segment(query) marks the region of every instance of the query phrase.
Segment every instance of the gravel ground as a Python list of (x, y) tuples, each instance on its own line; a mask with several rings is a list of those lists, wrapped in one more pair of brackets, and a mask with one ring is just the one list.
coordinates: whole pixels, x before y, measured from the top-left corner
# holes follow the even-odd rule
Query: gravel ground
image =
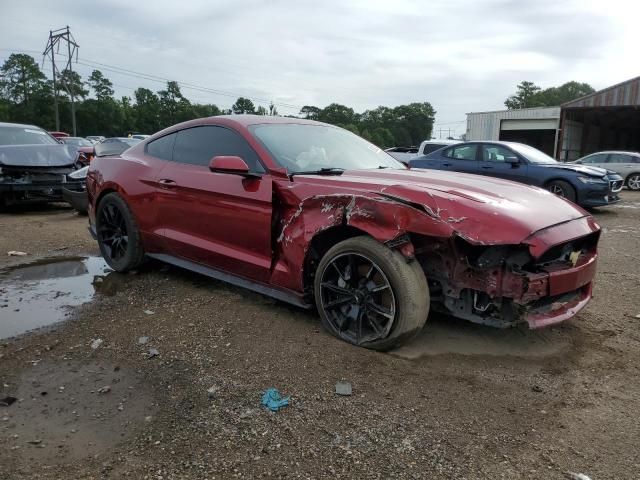
[[(640, 271), (640, 194), (624, 191), (622, 204), (594, 213), (604, 229), (595, 298), (585, 311), (568, 323), (540, 332), (495, 330), (439, 317), (430, 319), (421, 335), (411, 344), (387, 354), (352, 347), (324, 333), (315, 314), (172, 267), (152, 262), (135, 274), (94, 276), (95, 299), (73, 309), (68, 321), (12, 339), (0, 340), (0, 401), (9, 396), (18, 399), (9, 406), (0, 406), (0, 479), (115, 478), (175, 479), (190, 478), (426, 478), (430, 479), (565, 478), (568, 471), (585, 473), (593, 479), (640, 479), (640, 371)], [(26, 209), (0, 214), (0, 269), (52, 256), (97, 255), (97, 247), (86, 231), (86, 219), (67, 209), (52, 207), (44, 209)], [(262, 392), (270, 386), (291, 397), (289, 406), (273, 414), (259, 405)], [(352, 383), (352, 396), (336, 396), (335, 385), (340, 379)], [(26, 257), (5, 256), (10, 249), (29, 253)]]

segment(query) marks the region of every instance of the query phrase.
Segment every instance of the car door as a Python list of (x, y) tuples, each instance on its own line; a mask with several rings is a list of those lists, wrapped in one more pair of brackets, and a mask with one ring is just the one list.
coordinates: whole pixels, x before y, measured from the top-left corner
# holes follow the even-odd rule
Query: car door
[(630, 173), (640, 171), (640, 165), (634, 162), (639, 160), (631, 155), (620, 153), (610, 153), (608, 157), (608, 161), (605, 168), (612, 170), (619, 174), (625, 179)]
[[(256, 153), (241, 135), (225, 126), (203, 125), (182, 130), (177, 132), (172, 159), (160, 172), (158, 181), (161, 189), (158, 199), (164, 238), (168, 249), (172, 255), (257, 281), (267, 281), (271, 263), (272, 179), (265, 171)], [(250, 177), (229, 173), (215, 173), (210, 171), (209, 165), (211, 158), (221, 155), (232, 155), (241, 157), (256, 176)]]
[(524, 183), (528, 183), (528, 169), (527, 165), (517, 154), (507, 147), (497, 144), (482, 144), (481, 148), (478, 172), (483, 175), (507, 179)]
[(478, 163), (477, 156), (480, 145), (478, 144), (473, 143), (469, 144), (461, 144), (443, 150), (441, 156), (441, 163), (440, 168), (443, 170), (448, 170), (466, 173), (478, 173)]
[(607, 166), (608, 158), (609, 154), (605, 153), (597, 153), (586, 156), (575, 163), (577, 163), (590, 166), (604, 168), (608, 168)]

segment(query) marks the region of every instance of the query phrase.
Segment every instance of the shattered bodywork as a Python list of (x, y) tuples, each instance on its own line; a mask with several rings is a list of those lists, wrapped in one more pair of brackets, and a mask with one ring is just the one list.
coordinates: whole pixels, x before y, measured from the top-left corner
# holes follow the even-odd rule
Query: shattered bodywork
[(62, 186), (68, 183), (67, 175), (76, 169), (78, 157), (77, 149), (71, 146), (57, 144), (53, 145), (0, 145), (0, 201), (6, 204), (62, 200)]
[[(551, 194), (541, 189), (526, 189), (519, 194), (518, 202), (510, 201), (505, 193), (495, 194), (491, 179), (472, 178), (472, 189), (461, 186), (459, 176), (454, 183), (443, 173), (383, 172), (347, 172), (337, 179), (320, 178), (275, 184), (276, 195), (286, 207), (279, 222), (276, 251), (277, 264), (271, 281), (291, 289), (308, 290), (316, 263), (323, 253), (322, 237), (338, 230), (350, 234), (365, 233), (402, 252), (408, 261), (419, 261), (429, 282), (432, 308), (471, 321), (505, 328), (524, 321), (534, 328), (566, 320), (586, 305), (591, 296), (591, 282), (595, 273), (599, 228), (592, 217), (565, 202), (541, 215), (540, 206), (552, 199)], [(342, 184), (357, 184), (357, 191), (327, 192), (327, 181), (335, 191)]]

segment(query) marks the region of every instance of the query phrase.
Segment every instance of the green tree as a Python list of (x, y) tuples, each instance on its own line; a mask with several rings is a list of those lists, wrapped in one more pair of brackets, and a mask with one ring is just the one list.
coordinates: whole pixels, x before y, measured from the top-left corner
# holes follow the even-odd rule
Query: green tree
[(321, 110), (317, 118), (317, 120), (335, 125), (345, 125), (357, 123), (358, 119), (353, 109), (337, 103), (332, 103)]
[(255, 114), (255, 107), (253, 103), (249, 98), (239, 97), (236, 102), (232, 105), (231, 109), (234, 114)]
[(113, 85), (110, 80), (103, 76), (102, 72), (98, 70), (93, 70), (86, 83), (94, 92), (97, 99), (102, 101), (108, 99), (112, 98), (114, 94)]
[(542, 90), (535, 94), (536, 102), (541, 106), (559, 106), (565, 103), (595, 92), (595, 90), (591, 85), (574, 81), (570, 81), (558, 87), (552, 87)]
[(258, 106), (255, 112), (257, 115), (261, 115), (265, 116), (268, 115), (268, 111), (267, 110), (264, 106), (260, 105), (261, 106)]
[(191, 118), (191, 103), (182, 94), (178, 83), (174, 81), (168, 81), (166, 90), (158, 91), (160, 110), (159, 108), (160, 127), (165, 128), (179, 122), (187, 120)]
[(304, 116), (304, 118), (314, 120), (318, 119), (319, 115), (320, 115), (321, 109), (317, 107), (313, 106), (303, 106), (299, 113), (299, 114)]
[(58, 81), (62, 92), (66, 93), (70, 99), (72, 94), (75, 100), (86, 98), (89, 92), (84, 88), (84, 84), (80, 76), (77, 72), (70, 70), (63, 70), (58, 76)]
[(150, 134), (160, 130), (160, 100), (156, 94), (150, 90), (145, 88), (137, 88), (134, 93), (135, 104), (136, 130), (142, 132)]
[(14, 103), (21, 104), (28, 104), (32, 98), (46, 88), (46, 78), (35, 61), (33, 57), (25, 54), (11, 54), (0, 69), (0, 93), (2, 97)]
[(270, 102), (269, 109), (269, 115), (272, 116), (278, 116), (278, 112), (276, 107), (273, 102)]
[(524, 81), (517, 85), (517, 89), (516, 94), (509, 96), (504, 103), (509, 110), (526, 108), (540, 106), (536, 98), (536, 94), (542, 90), (532, 82), (528, 81)]

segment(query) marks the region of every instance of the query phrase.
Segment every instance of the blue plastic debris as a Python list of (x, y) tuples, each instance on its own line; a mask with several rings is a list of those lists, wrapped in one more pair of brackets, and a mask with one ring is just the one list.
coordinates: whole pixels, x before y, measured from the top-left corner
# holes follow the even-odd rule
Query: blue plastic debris
[(290, 397), (282, 398), (280, 392), (275, 388), (269, 388), (263, 393), (261, 402), (263, 406), (274, 412), (285, 406), (289, 404)]

